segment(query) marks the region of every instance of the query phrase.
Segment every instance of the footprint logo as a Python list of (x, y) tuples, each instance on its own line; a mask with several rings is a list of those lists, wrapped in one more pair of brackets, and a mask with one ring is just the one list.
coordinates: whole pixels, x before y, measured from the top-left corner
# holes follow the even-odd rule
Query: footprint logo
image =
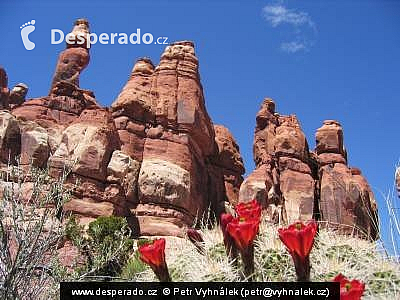
[(35, 21), (36, 20), (31, 20), (31, 21), (26, 23), (21, 26), (20, 25), (21, 31), (21, 33), (22, 41), (26, 50), (33, 50), (35, 47), (35, 43), (29, 40), (29, 34), (35, 30), (35, 25), (34, 27)]

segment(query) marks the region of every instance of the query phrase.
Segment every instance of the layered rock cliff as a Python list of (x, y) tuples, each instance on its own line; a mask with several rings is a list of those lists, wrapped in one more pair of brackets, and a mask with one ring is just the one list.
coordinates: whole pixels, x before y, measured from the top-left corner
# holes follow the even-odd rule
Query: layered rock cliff
[[(193, 43), (184, 40), (167, 46), (158, 65), (154, 65), (149, 58), (138, 58), (123, 89), (109, 108), (104, 108), (99, 105), (93, 92), (79, 87), (79, 75), (90, 62), (89, 48), (77, 43), (68, 45), (60, 55), (48, 96), (25, 100), (27, 85), (20, 84), (10, 91), (7, 85), (7, 74), (0, 68), (0, 102), (3, 108), (0, 114), (0, 160), (3, 171), (8, 163), (43, 168), (48, 167), (51, 176), (57, 177), (67, 169), (71, 170), (66, 180), (66, 186), (71, 189), (71, 200), (64, 205), (64, 211), (75, 213), (84, 224), (99, 216), (115, 215), (125, 216), (138, 235), (167, 235), (182, 236), (184, 226), (190, 226), (205, 214), (218, 216), (224, 211), (226, 202), (234, 204), (256, 198), (262, 203), (271, 222), (289, 222), (299, 219), (307, 220), (313, 218), (344, 228), (351, 228), (355, 225), (375, 239), (378, 233), (373, 225), (377, 220), (376, 203), (367, 182), (358, 169), (348, 167), (341, 126), (335, 121), (326, 121), (317, 132), (317, 145), (315, 151), (309, 151), (307, 140), (296, 117), (276, 114), (273, 100), (265, 99), (257, 115), (254, 139), (254, 157), (257, 168), (243, 181), (244, 168), (238, 145), (227, 128), (213, 124), (207, 112), (199, 72), (199, 67)], [(75, 36), (90, 32), (87, 20), (79, 19), (71, 32)], [(28, 191), (30, 182), (24, 182), (22, 189)]]

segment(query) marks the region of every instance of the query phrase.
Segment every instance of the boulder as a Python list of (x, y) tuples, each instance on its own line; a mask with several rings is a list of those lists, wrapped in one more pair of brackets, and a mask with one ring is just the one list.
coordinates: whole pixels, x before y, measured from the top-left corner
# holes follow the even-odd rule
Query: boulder
[(115, 150), (112, 155), (107, 168), (107, 182), (115, 183), (123, 188), (123, 192), (127, 202), (137, 203), (138, 201), (137, 196), (138, 178), (140, 167), (141, 166), (140, 162), (133, 159), (119, 150)]
[(27, 122), (20, 121), (21, 137), (21, 158), (20, 163), (26, 165), (31, 164), (36, 167), (43, 168), (46, 166), (48, 158), (50, 153), (49, 138), (47, 130), (36, 123), (31, 121), (25, 121)]

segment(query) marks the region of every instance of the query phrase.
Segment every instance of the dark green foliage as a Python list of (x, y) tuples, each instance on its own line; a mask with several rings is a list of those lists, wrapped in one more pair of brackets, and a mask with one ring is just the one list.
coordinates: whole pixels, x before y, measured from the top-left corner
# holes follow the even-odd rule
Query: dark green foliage
[(86, 251), (90, 257), (88, 260), (91, 268), (98, 269), (92, 273), (101, 276), (117, 276), (121, 273), (122, 268), (128, 259), (133, 246), (133, 241), (130, 237), (130, 231), (126, 219), (121, 217), (109, 216), (110, 217), (101, 216), (89, 224), (88, 235), (89, 235), (88, 244), (86, 248)]
[(93, 239), (94, 243), (101, 243), (108, 239), (113, 240), (121, 231), (126, 230), (128, 226), (125, 218), (113, 216), (101, 216), (94, 221), (89, 224), (88, 235)]

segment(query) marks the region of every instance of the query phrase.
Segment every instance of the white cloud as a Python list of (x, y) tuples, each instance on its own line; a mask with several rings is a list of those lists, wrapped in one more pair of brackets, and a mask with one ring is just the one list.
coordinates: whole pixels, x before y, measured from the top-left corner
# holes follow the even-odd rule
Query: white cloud
[(295, 9), (289, 9), (283, 5), (282, 1), (281, 1), (265, 6), (262, 10), (265, 20), (274, 28), (285, 24), (291, 26), (293, 30), (293, 41), (281, 43), (280, 47), (282, 51), (289, 53), (295, 53), (301, 51), (307, 51), (313, 45), (313, 41), (317, 33), (316, 26), (308, 13), (306, 12)]
[(280, 4), (272, 4), (264, 7), (263, 11), (265, 19), (270, 23), (272, 27), (276, 27), (281, 24), (285, 23), (296, 26), (307, 25), (314, 28), (314, 24), (307, 12), (299, 11), (293, 9), (289, 9)]
[(295, 53), (302, 50), (308, 50), (308, 47), (306, 43), (295, 41), (291, 41), (293, 42), (286, 42), (281, 44), (281, 49), (286, 52), (291, 53)]

